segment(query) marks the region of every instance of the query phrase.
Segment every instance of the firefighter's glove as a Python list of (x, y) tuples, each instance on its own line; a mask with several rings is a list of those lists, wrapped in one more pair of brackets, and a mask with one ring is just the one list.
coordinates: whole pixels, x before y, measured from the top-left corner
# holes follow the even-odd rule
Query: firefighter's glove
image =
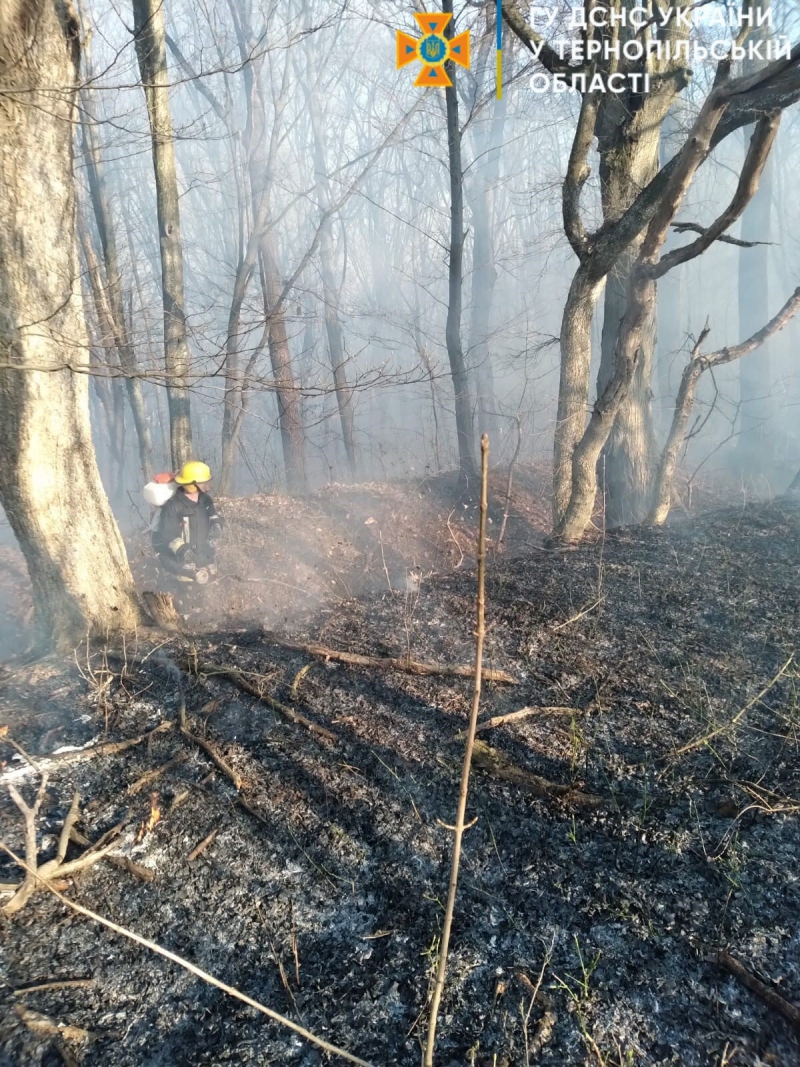
[(196, 564), (196, 559), (195, 554), (189, 546), (184, 544), (177, 554), (178, 558), (183, 565), (188, 565), (194, 567)]
[(217, 541), (222, 535), (222, 527), (221, 523), (212, 521), (210, 525), (208, 537), (211, 542)]

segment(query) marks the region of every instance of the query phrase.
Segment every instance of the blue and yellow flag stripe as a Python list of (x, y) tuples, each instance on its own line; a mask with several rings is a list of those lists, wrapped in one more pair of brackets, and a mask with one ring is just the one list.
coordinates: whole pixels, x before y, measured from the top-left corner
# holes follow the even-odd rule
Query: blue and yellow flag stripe
[(496, 7), (496, 99), (502, 99), (502, 29), (503, 25), (502, 12), (502, 0), (497, 0)]

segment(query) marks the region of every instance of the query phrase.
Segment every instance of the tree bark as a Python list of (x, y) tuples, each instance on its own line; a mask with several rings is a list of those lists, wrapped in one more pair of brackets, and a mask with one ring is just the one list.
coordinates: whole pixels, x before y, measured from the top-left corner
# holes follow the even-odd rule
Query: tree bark
[(275, 382), (275, 391), (288, 491), (292, 494), (303, 494), (307, 489), (305, 462), (305, 436), (302, 411), (301, 395), (295, 381), (285, 319), (281, 281), (278, 273), (273, 234), (269, 229), (263, 236), (261, 244), (261, 276), (265, 310), (268, 318), (268, 344), (271, 366)]
[[(660, 132), (682, 83), (678, 76), (661, 80), (653, 91), (643, 95), (606, 93), (599, 107), (597, 127), (603, 224), (616, 224), (658, 172)], [(657, 445), (652, 410), (652, 380), (656, 334), (656, 301), (649, 308), (649, 319), (643, 323), (635, 374), (600, 458), (600, 474), (605, 494), (605, 524), (610, 527), (642, 521), (649, 509), (657, 452)], [(597, 391), (600, 396), (613, 375), (616, 346), (625, 311), (628, 279), (643, 239), (642, 233), (625, 249), (607, 278)], [(620, 43), (633, 37), (635, 31), (630, 26), (619, 29)], [(673, 41), (684, 34), (676, 25), (669, 35)], [(623, 0), (623, 6), (630, 12), (639, 0)]]
[[(768, 244), (772, 237), (773, 167), (769, 159), (758, 188), (742, 217), (740, 235), (742, 240), (755, 243), (753, 248), (740, 248), (738, 260), (738, 285), (739, 331), (741, 336), (749, 336), (766, 320), (770, 301), (769, 276), (770, 260)], [(766, 343), (760, 349), (757, 355), (739, 364), (739, 398), (740, 402), (738, 452), (745, 474), (750, 475), (766, 472), (774, 452), (774, 439), (770, 425), (775, 413), (775, 402), (771, 396), (772, 376), (770, 344)], [(759, 17), (770, 11), (771, 0), (753, 0), (750, 11)], [(760, 26), (751, 31), (750, 37), (765, 43), (770, 35), (766, 26)], [(758, 70), (758, 61), (749, 60), (744, 65), (746, 71)], [(754, 128), (743, 129), (745, 148)]]
[(800, 304), (800, 287), (794, 293), (776, 315), (744, 342), (705, 356), (699, 352), (709, 329), (704, 329), (695, 345), (689, 362), (684, 370), (675, 406), (671, 429), (660, 460), (653, 497), (653, 505), (646, 522), (650, 525), (662, 525), (666, 520), (670, 511), (672, 485), (679, 455), (686, 439), (686, 429), (692, 408), (697, 385), (701, 376), (706, 370), (740, 359), (766, 344), (772, 336), (784, 327), (796, 313)]
[[(324, 214), (319, 240), (320, 266), (323, 291), (324, 318), (330, 359), (345, 451), (351, 478), (355, 478), (357, 473), (357, 460), (353, 404), (353, 391), (348, 382), (341, 324), (339, 314), (340, 290), (335, 278), (332, 223), (329, 213), (332, 200), (325, 168), (324, 142), (317, 86), (313, 86), (309, 93), (309, 112), (313, 138), (318, 202)], [(309, 72), (309, 77), (314, 77), (313, 72)]]
[[(653, 474), (657, 457), (657, 444), (652, 412), (652, 381), (656, 335), (656, 316), (657, 304), (655, 299), (650, 306), (647, 321), (643, 324), (640, 349), (635, 371), (628, 394), (621, 405), (608, 440), (599, 458), (599, 477), (604, 492), (605, 526), (609, 528), (641, 522), (650, 506)], [(641, 243), (638, 239), (620, 258), (606, 281), (600, 364), (597, 383), (598, 395), (602, 394), (613, 374), (615, 353), (621, 323), (625, 315), (628, 277)]]
[[(659, 396), (658, 413), (659, 426), (665, 433), (669, 431), (677, 385), (673, 379), (672, 366), (676, 357), (683, 347), (689, 334), (686, 272), (679, 269), (664, 278), (658, 290), (656, 353), (656, 376)], [(665, 166), (675, 153), (675, 145), (683, 142), (687, 120), (685, 98), (679, 97), (674, 103), (662, 126), (659, 154), (661, 166)], [(665, 253), (678, 246), (682, 240), (673, 227), (664, 245)]]
[[(477, 476), (472, 407), (467, 369), (463, 351), (461, 332), (464, 233), (462, 156), (455, 68), (451, 61), (445, 65), (452, 85), (445, 89), (450, 187), (450, 238), (448, 307), (446, 325), (446, 343), (455, 397), (455, 411), (458, 446), (460, 483), (465, 488), (475, 484)], [(453, 0), (444, 0), (442, 7), (444, 13), (453, 13)], [(453, 22), (452, 17), (444, 33), (449, 38), (453, 37)]]
[[(118, 507), (124, 499), (125, 437), (125, 412), (123, 379), (120, 374), (120, 365), (113, 355), (116, 351), (115, 332), (108, 300), (108, 292), (104, 286), (97, 257), (88, 234), (81, 221), (79, 212), (77, 224), (86, 267), (86, 272), (99, 329), (96, 347), (102, 351), (103, 361), (97, 372), (105, 388), (96, 390), (100, 395), (105, 415), (111, 460), (109, 476), (111, 487), (110, 497)], [(101, 385), (99, 379), (95, 377), (95, 386)], [(91, 330), (89, 330), (90, 344), (91, 348)]]
[(89, 425), (88, 375), (63, 369), (66, 362), (89, 364), (87, 338), (79, 283), (73, 167), (73, 136), (79, 57), (79, 28), (69, 9), (54, 0), (13, 0), (0, 7), (0, 255), (0, 498), (25, 557), (32, 582), (37, 646), (69, 648), (88, 633), (101, 634), (135, 628), (141, 617), (123, 544), (100, 481)]
[[(773, 192), (772, 167), (768, 162), (758, 190), (742, 219), (740, 235), (742, 240), (754, 242), (754, 247), (739, 249), (738, 294), (740, 335), (749, 335), (767, 318), (769, 304), (769, 249), (767, 244), (772, 238), (771, 212)], [(772, 379), (770, 344), (766, 343), (756, 356), (739, 364), (740, 427), (739, 452), (744, 469), (749, 473), (765, 472), (773, 451), (773, 443), (771, 420), (775, 413), (775, 403), (770, 394)]]
[(141, 380), (135, 376), (137, 362), (134, 348), (130, 338), (124, 313), (122, 284), (115, 232), (110, 210), (100, 147), (91, 106), (91, 98), (88, 88), (83, 88), (81, 95), (82, 101), (88, 120), (81, 123), (90, 197), (103, 254), (109, 307), (113, 332), (113, 341), (118, 353), (120, 364), (126, 376), (125, 384), (138, 442), (140, 464), (145, 482), (149, 481), (153, 474), (152, 441), (145, 406)]
[(555, 531), (557, 537), (569, 542), (580, 539), (590, 522), (597, 488), (597, 461), (631, 385), (655, 300), (657, 280), (674, 267), (701, 254), (740, 216), (756, 189), (778, 127), (779, 115), (769, 114), (760, 120), (753, 135), (734, 196), (727, 207), (710, 226), (702, 230), (696, 239), (662, 257), (660, 253), (669, 230), (699, 167), (711, 152), (714, 136), (731, 101), (746, 92), (758, 80), (745, 78), (730, 82), (723, 78), (707, 97), (670, 175), (666, 187), (649, 223), (637, 260), (630, 272), (625, 312), (617, 344), (613, 374), (598, 398), (584, 434), (574, 450), (572, 460), (572, 491), (564, 516)]
[(261, 58), (254, 60), (252, 53), (257, 51), (246, 11), (229, 0), (241, 61), (247, 119), (244, 137), (247, 175), (253, 221), (244, 262), (238, 268), (229, 324), (226, 363), (226, 402), (223, 427), (223, 480), (228, 481), (247, 403), (248, 378), (254, 369), (265, 338), (253, 349), (243, 376), (237, 338), (241, 306), (251, 273), (250, 261), (258, 264), (265, 318), (265, 334), (273, 375), (287, 488), (290, 493), (306, 492), (305, 441), (301, 396), (296, 384), (285, 321), (284, 296), (271, 218), (271, 185), (274, 179), (278, 145), (283, 127), (282, 119), (290, 88), (288, 53), (285, 60), (281, 89), (275, 100), (272, 128), (267, 137), (265, 100), (261, 84)]
[(574, 449), (584, 431), (588, 407), (591, 354), (591, 327), (597, 301), (603, 289), (605, 278), (592, 270), (589, 261), (581, 264), (573, 277), (566, 300), (562, 319), (560, 345), (560, 373), (556, 425), (554, 435), (553, 524), (555, 529), (563, 518), (572, 493), (572, 457)]
[[(489, 343), (491, 313), (498, 274), (495, 265), (496, 191), (500, 170), (501, 154), (507, 109), (508, 96), (504, 93), (499, 100), (495, 99), (491, 106), (491, 120), (486, 124), (472, 124), (476, 174), (469, 204), (473, 231), (473, 252), (469, 338), (469, 365), (476, 393), (477, 435), (496, 432), (498, 427), (496, 404), (493, 361)], [(495, 66), (493, 53), (490, 65), (489, 54), (481, 56), (475, 91), (475, 98), (491, 81)], [(487, 18), (487, 37), (496, 30), (492, 20)]]
[(190, 361), (185, 318), (183, 257), (172, 120), (170, 110), (163, 7), (160, 0), (132, 0), (136, 51), (146, 99), (151, 132), (159, 230), (164, 316), (164, 351), (169, 411), (172, 464), (176, 470), (193, 457), (193, 450), (188, 379)]

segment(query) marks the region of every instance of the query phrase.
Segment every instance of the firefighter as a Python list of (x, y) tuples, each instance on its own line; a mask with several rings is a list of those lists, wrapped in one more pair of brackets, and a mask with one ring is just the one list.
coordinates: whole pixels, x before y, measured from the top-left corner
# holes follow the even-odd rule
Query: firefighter
[(171, 591), (180, 595), (207, 583), (216, 572), (214, 543), (222, 533), (223, 523), (207, 490), (212, 475), (209, 467), (203, 462), (191, 461), (186, 463), (175, 477), (177, 491), (161, 506), (156, 526), (152, 534), (152, 543)]

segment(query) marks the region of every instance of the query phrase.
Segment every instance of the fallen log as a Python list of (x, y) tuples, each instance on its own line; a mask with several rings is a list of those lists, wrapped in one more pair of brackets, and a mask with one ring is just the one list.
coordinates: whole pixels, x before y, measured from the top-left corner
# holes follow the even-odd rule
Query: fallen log
[(547, 799), (556, 800), (575, 806), (595, 808), (602, 804), (602, 797), (583, 792), (571, 786), (552, 781), (521, 768), (508, 759), (504, 754), (476, 738), (473, 754), (473, 762), (475, 766), (494, 777), (518, 785), (537, 796)]
[(200, 660), (194, 657), (185, 657), (181, 662), (181, 667), (197, 674), (222, 676), (242, 690), (279, 713), (288, 720), (333, 743), (339, 743), (337, 735), (325, 728), (320, 726), (293, 709), (272, 698), (259, 687), (248, 681), (245, 675), (253, 672), (244, 672), (237, 668), (209, 661)]
[[(474, 677), (475, 671), (474, 665), (443, 665), (426, 663), (413, 660), (409, 657), (375, 657), (333, 649), (317, 643), (304, 643), (285, 638), (271, 631), (264, 631), (265, 640), (293, 651), (297, 651), (350, 665), (363, 666), (375, 669), (394, 670), (422, 676), (437, 676)], [(509, 674), (503, 670), (483, 668), (482, 675), (483, 679), (507, 684), (516, 684), (516, 680)]]

